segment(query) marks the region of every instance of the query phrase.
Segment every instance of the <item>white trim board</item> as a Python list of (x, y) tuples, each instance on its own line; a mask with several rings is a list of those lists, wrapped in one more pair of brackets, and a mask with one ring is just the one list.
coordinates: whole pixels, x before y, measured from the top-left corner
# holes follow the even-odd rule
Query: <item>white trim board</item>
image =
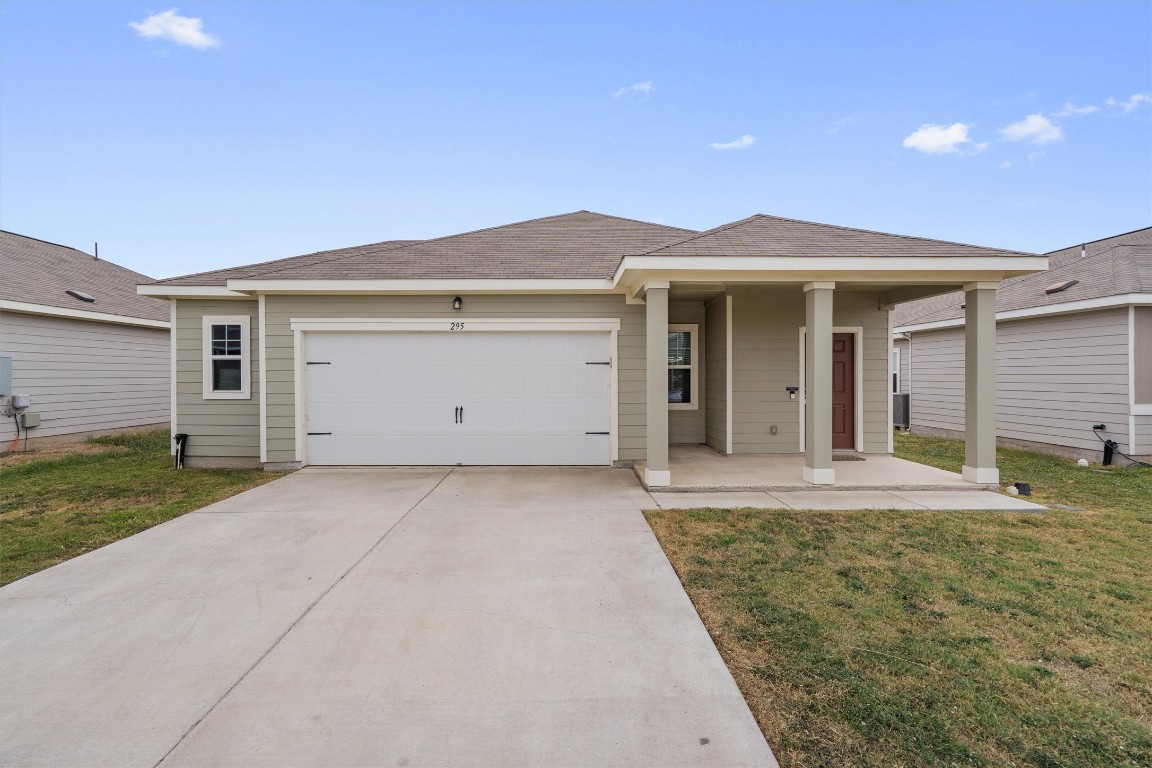
[(574, 332), (597, 331), (607, 332), (620, 330), (622, 321), (618, 318), (478, 318), (473, 316), (449, 315), (441, 318), (426, 319), (394, 318), (290, 318), (290, 326), (293, 331), (321, 332), (326, 331), (352, 332), (391, 331), (426, 332)]
[[(996, 317), (997, 322), (1017, 319), (1084, 312), (1126, 306), (1152, 306), (1152, 294), (1135, 293), (1118, 295), (1072, 302), (997, 312)], [(894, 333), (914, 332), (961, 327), (965, 324), (963, 317), (924, 323), (916, 323), (893, 328)]]
[(505, 294), (530, 293), (620, 293), (611, 279), (414, 279), (264, 280), (255, 278), (228, 280), (229, 292), (300, 294), (375, 294), (384, 293), (417, 294), (490, 293)]
[(733, 358), (733, 298), (729, 293), (726, 297), (726, 412), (725, 416), (726, 422), (726, 453), (729, 455), (733, 454), (734, 439), (733, 432), (733, 415), (734, 411), (733, 394), (733, 373), (734, 369)]
[[(864, 385), (863, 366), (863, 326), (833, 326), (832, 333), (852, 333), (854, 337), (854, 433), (855, 451), (864, 452), (864, 425), (863, 402)], [(805, 343), (806, 326), (800, 326), (799, 331), (799, 400), (800, 406), (799, 417), (799, 452), (805, 453), (806, 427), (804, 412), (806, 400), (805, 375)], [(889, 405), (889, 424), (891, 421), (891, 405)]]
[(5, 300), (0, 300), (0, 310), (21, 313), (116, 324), (137, 326), (169, 330), (172, 326), (171, 322), (100, 312)]
[(267, 434), (267, 383), (266, 322), (266, 301), (264, 295), (259, 295), (258, 300), (258, 315), (257, 322), (258, 344), (259, 374), (258, 388), (259, 406), (259, 438), (260, 460), (263, 463), (268, 461), (267, 456), (268, 439)]
[(176, 455), (175, 435), (178, 431), (177, 416), (178, 410), (177, 403), (178, 399), (177, 376), (177, 323), (176, 319), (177, 309), (177, 301), (173, 298), (170, 302), (170, 428), (170, 455)]
[(249, 295), (234, 292), (224, 287), (216, 286), (195, 286), (152, 284), (137, 285), (137, 295), (163, 298), (172, 297), (197, 298), (226, 298), (251, 299)]

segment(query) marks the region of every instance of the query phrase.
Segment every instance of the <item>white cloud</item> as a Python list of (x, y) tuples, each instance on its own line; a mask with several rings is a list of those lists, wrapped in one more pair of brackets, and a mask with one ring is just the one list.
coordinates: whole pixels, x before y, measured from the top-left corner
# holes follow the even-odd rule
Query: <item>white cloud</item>
[(1001, 162), (998, 167), (1004, 169), (1010, 168), (1014, 165), (1014, 161), (1010, 160), (1006, 160)]
[(648, 95), (652, 92), (654, 87), (652, 81), (639, 82), (629, 86), (622, 87), (613, 94), (613, 98), (619, 98), (630, 95)]
[(1118, 107), (1123, 114), (1127, 114), (1133, 111), (1139, 107), (1141, 103), (1152, 103), (1152, 94), (1137, 93), (1132, 95), (1126, 102), (1118, 102), (1116, 99), (1110, 98), (1105, 101), (1108, 107)]
[(1087, 105), (1079, 107), (1069, 100), (1060, 111), (1053, 113), (1053, 117), (1083, 116), (1100, 111), (1099, 107), (1092, 105)]
[(857, 122), (856, 117), (848, 116), (835, 121), (827, 130), (827, 134), (836, 134), (842, 129)]
[(149, 16), (140, 22), (132, 22), (128, 25), (136, 30), (139, 35), (147, 39), (160, 39), (203, 50), (221, 45), (220, 40), (204, 31), (202, 19), (178, 15), (175, 8)]
[(746, 149), (756, 142), (756, 137), (746, 134), (738, 139), (728, 142), (715, 142), (710, 145), (713, 149), (720, 150)]
[(929, 154), (953, 153), (959, 151), (963, 145), (972, 141), (968, 136), (969, 126), (962, 123), (955, 123), (950, 126), (934, 124), (925, 124), (904, 139), (902, 146)]
[(1023, 120), (1004, 127), (1000, 132), (1003, 139), (1009, 141), (1027, 141), (1034, 144), (1041, 145), (1058, 141), (1063, 139), (1062, 129), (1041, 114), (1034, 114), (1028, 116)]

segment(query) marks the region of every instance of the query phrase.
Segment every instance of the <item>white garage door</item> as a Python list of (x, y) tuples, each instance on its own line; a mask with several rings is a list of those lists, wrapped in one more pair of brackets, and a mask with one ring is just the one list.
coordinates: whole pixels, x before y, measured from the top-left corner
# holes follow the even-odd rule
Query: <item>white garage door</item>
[(588, 332), (327, 332), (305, 334), (307, 463), (318, 465), (587, 465), (611, 463), (610, 398), (609, 334)]

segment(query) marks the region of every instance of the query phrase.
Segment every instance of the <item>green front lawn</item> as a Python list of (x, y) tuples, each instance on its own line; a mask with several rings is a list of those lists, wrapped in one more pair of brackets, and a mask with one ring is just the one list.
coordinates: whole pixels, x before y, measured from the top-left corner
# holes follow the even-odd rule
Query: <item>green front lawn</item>
[[(1152, 469), (1131, 468), (1104, 473), (1040, 454), (1002, 450), (999, 457), (1003, 481), (1030, 481), (1037, 501), (1087, 508), (1081, 512), (1054, 510), (1049, 514), (961, 513), (877, 511), (826, 513), (751, 510), (652, 511), (647, 516), (783, 766), (892, 766), (1152, 766)], [(962, 464), (963, 446), (955, 442), (897, 435), (897, 455), (957, 472)]]
[(0, 584), (4, 584), (276, 478), (259, 470), (174, 470), (169, 452), (169, 433), (165, 431), (95, 438), (84, 445), (47, 452), (44, 456), (15, 454), (0, 457)]

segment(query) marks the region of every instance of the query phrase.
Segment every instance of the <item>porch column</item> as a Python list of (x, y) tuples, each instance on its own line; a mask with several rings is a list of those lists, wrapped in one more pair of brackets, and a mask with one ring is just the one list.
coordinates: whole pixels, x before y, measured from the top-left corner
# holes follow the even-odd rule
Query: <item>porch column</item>
[(805, 464), (802, 479), (812, 484), (833, 484), (835, 474), (832, 464), (832, 380), (833, 296), (834, 282), (813, 282), (804, 285), (805, 299)]
[(668, 450), (668, 301), (669, 283), (665, 281), (653, 282), (646, 284), (646, 344), (647, 378), (646, 411), (647, 415), (645, 481), (651, 487), (670, 485)]
[(989, 485), (1000, 481), (996, 461), (996, 393), (995, 378), (996, 356), (996, 282), (977, 282), (964, 285), (965, 299), (965, 461), (962, 472), (964, 480)]

